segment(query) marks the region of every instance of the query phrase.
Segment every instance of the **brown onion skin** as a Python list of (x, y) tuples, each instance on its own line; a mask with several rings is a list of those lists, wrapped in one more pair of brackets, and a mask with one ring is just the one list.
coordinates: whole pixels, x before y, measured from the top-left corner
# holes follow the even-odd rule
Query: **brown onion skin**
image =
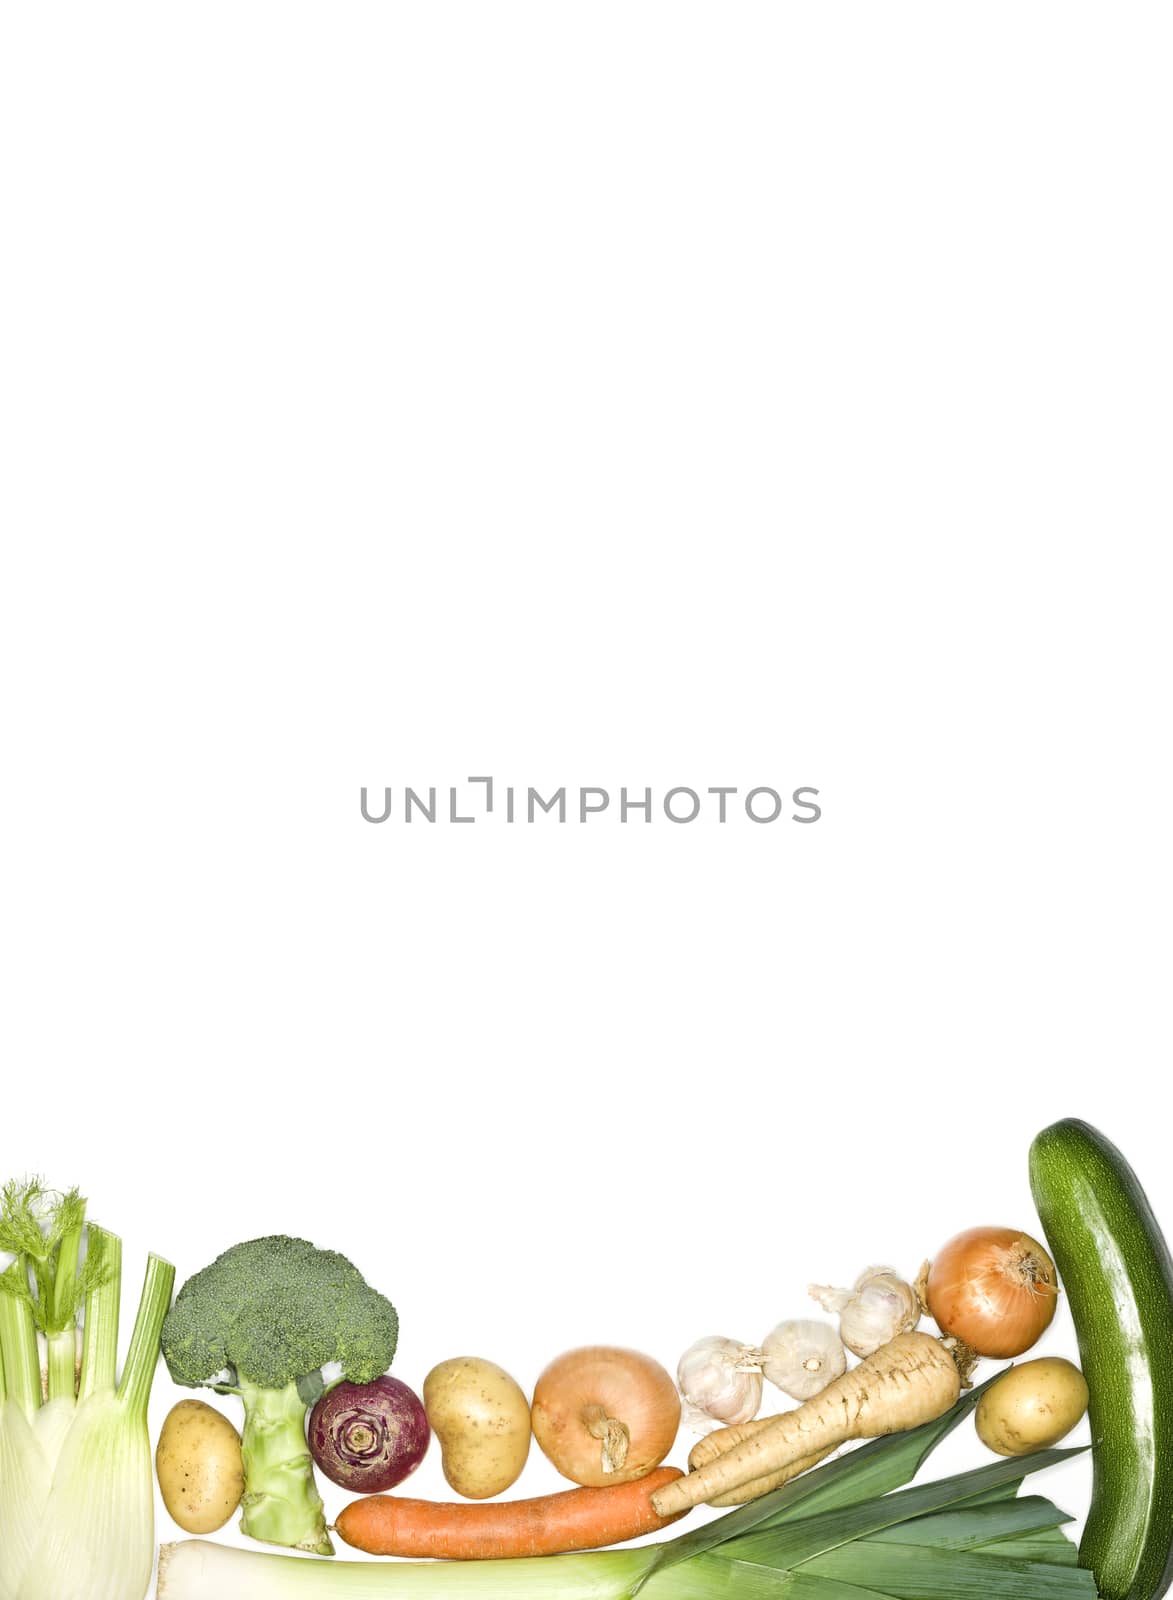
[(1000, 1360), (1018, 1356), (1033, 1346), (1052, 1321), (1057, 1306), (1058, 1282), (1054, 1265), (1042, 1244), (1017, 1228), (975, 1227), (958, 1234), (939, 1251), (932, 1263), (925, 1286), (928, 1311), (944, 1334), (960, 1339), (978, 1355)]
[[(671, 1375), (653, 1358), (625, 1347), (587, 1346), (565, 1352), (546, 1367), (535, 1385), (532, 1412), (534, 1438), (558, 1471), (574, 1482), (591, 1488), (626, 1482), (645, 1476), (662, 1462), (675, 1441), (681, 1414), (680, 1396)], [(628, 1455), (620, 1470), (604, 1471), (602, 1442), (590, 1434), (583, 1412), (597, 1406), (629, 1429)]]
[(415, 1470), (426, 1453), (431, 1431), (422, 1402), (406, 1384), (388, 1375), (363, 1385), (342, 1381), (319, 1398), (310, 1415), (308, 1437), (313, 1461), (332, 1482), (356, 1493), (380, 1493), (399, 1484)]

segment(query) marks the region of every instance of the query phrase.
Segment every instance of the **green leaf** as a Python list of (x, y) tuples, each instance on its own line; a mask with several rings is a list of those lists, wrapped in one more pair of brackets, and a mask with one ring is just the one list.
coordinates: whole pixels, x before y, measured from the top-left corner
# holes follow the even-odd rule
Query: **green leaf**
[(976, 1493), (1045, 1468), (1083, 1452), (1081, 1446), (1074, 1449), (1041, 1451), (1026, 1457), (999, 1460), (983, 1468), (887, 1494), (865, 1502), (799, 1520), (782, 1527), (773, 1526), (727, 1541), (720, 1553), (737, 1559), (761, 1559), (777, 1568), (788, 1569), (836, 1547), (904, 1521), (956, 1505)]
[(938, 1545), (955, 1549), (969, 1548), (1056, 1528), (1073, 1519), (1047, 1499), (1036, 1495), (1016, 1499), (960, 1508), (920, 1517), (880, 1530), (867, 1540), (922, 1546)]
[(809, 1571), (844, 1582), (867, 1584), (901, 1600), (1024, 1600), (1096, 1600), (1094, 1575), (1082, 1568), (967, 1551), (962, 1552), (936, 1548), (913, 1549), (869, 1540), (843, 1545), (812, 1560)]
[(316, 1370), (311, 1373), (297, 1379), (296, 1384), (299, 1398), (307, 1408), (312, 1407), (325, 1391), (326, 1386), (321, 1370)]
[(30, 1286), (27, 1267), (22, 1259), (18, 1258), (0, 1273), (0, 1292), (26, 1305), (35, 1316), (37, 1309), (37, 1303)]
[(1021, 1537), (980, 1547), (978, 1554), (1005, 1555), (1013, 1558), (1049, 1562), (1063, 1565), (1074, 1566), (1078, 1564), (1078, 1550), (1074, 1542), (1060, 1530)]
[[(17, 1258), (0, 1283), (0, 1290), (26, 1300), (31, 1305), (38, 1330), (46, 1335), (61, 1332), (71, 1327), (85, 1294), (77, 1288), (78, 1263), (87, 1203), (76, 1188), (65, 1192), (49, 1189), (40, 1178), (6, 1182), (0, 1194), (0, 1251), (11, 1252)], [(88, 1271), (96, 1280), (101, 1264), (96, 1261)]]
[(0, 1193), (0, 1250), (38, 1260), (48, 1249), (42, 1222), (51, 1201), (53, 1192), (47, 1189), (42, 1179), (34, 1177), (26, 1180), (8, 1180)]
[(803, 1572), (796, 1572), (776, 1581), (775, 1592), (779, 1599), (790, 1600), (888, 1600), (879, 1591)]
[(1013, 1500), (1018, 1494), (1024, 1480), (1020, 1477), (999, 1484), (989, 1489), (968, 1497), (958, 1505), (975, 1506), (1001, 1501)]
[(917, 1428), (871, 1441), (807, 1472), (791, 1482), (662, 1545), (658, 1556), (633, 1590), (633, 1596), (652, 1574), (694, 1557), (750, 1530), (782, 1524), (799, 1515), (804, 1517), (882, 1495), (912, 1480), (932, 1451), (967, 1416), (990, 1385), (1003, 1375), (999, 1373), (964, 1395), (940, 1417)]
[[(652, 1600), (779, 1600), (789, 1592), (786, 1588), (790, 1575), (780, 1573), (768, 1566), (731, 1563), (723, 1560), (714, 1552), (705, 1552), (674, 1568), (670, 1574), (654, 1578), (645, 1593)], [(865, 1600), (862, 1595), (851, 1593), (843, 1596), (830, 1595), (826, 1600)], [(637, 1591), (633, 1588), (622, 1590), (626, 1597)]]

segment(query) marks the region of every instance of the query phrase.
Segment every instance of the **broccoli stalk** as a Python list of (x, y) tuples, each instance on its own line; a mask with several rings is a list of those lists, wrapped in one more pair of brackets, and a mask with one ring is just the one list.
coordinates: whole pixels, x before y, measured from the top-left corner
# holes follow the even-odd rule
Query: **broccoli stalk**
[(280, 1389), (266, 1389), (241, 1380), (238, 1391), (244, 1404), (245, 1418), (241, 1449), (246, 1488), (242, 1501), (241, 1531), (257, 1540), (327, 1555), (334, 1551), (326, 1529), (323, 1504), (315, 1482), (305, 1434), (306, 1408), (295, 1381)]
[(238, 1394), (244, 1406), (242, 1532), (261, 1541), (325, 1555), (333, 1553), (306, 1439), (307, 1404), (323, 1389), (322, 1367), (337, 1364), (342, 1378), (366, 1384), (387, 1370), (395, 1353), (399, 1323), (393, 1305), (375, 1291), (346, 1257), (285, 1236), (273, 1236), (238, 1244), (188, 1280), (180, 1290), (163, 1326), (162, 1347), (172, 1377), (179, 1384)]

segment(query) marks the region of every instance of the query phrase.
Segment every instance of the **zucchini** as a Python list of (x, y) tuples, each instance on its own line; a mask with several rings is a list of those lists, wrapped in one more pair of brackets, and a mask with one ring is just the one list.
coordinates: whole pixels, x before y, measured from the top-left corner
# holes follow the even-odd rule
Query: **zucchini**
[(1031, 1187), (1044, 1231), (1068, 1297), (1090, 1394), (1089, 1413), (1093, 1443), (1093, 1484), (1091, 1504), (1079, 1552), (1080, 1564), (1093, 1570), (1102, 1600), (1157, 1600), (1173, 1581), (1173, 1263), (1164, 1238), (1137, 1178), (1118, 1150), (1096, 1129), (1077, 1119), (1063, 1119), (1040, 1132), (1030, 1150)]

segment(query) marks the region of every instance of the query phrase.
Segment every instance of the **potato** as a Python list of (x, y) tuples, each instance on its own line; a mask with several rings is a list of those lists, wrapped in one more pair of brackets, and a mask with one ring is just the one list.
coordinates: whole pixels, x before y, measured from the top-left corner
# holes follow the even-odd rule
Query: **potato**
[(499, 1494), (516, 1482), (527, 1460), (531, 1435), (530, 1408), (524, 1392), (509, 1374), (490, 1361), (462, 1356), (445, 1361), (433, 1368), (423, 1383), (423, 1400), (428, 1420), (441, 1446), (443, 1475), (454, 1491), (466, 1498), (480, 1500)]
[(224, 1526), (241, 1500), (244, 1487), (240, 1438), (233, 1426), (217, 1410), (199, 1400), (189, 1399), (176, 1403), (165, 1420), (156, 1452), (156, 1470), (164, 1503), (171, 1518), (186, 1532), (205, 1535)]
[(1073, 1429), (1085, 1413), (1088, 1402), (1088, 1387), (1081, 1371), (1065, 1358), (1039, 1358), (1011, 1368), (984, 1393), (976, 1408), (975, 1423), (980, 1438), (992, 1451), (1005, 1456), (1019, 1456), (1054, 1445)]

